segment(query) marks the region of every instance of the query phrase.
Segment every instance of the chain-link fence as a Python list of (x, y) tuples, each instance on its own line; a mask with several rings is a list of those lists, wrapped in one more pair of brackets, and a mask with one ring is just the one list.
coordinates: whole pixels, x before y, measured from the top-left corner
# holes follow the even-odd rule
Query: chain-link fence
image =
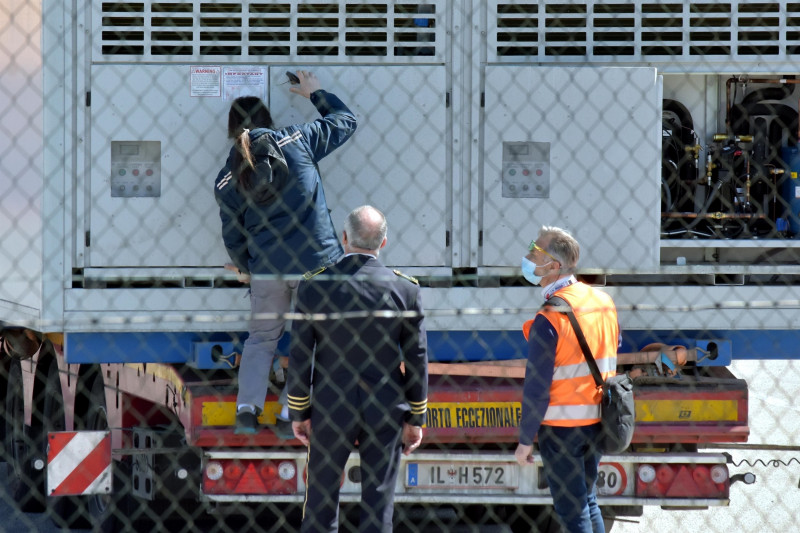
[[(114, 531), (296, 531), (312, 507), (320, 521), (341, 520), (343, 532), (386, 519), (398, 531), (558, 531), (552, 484), (570, 477), (552, 466), (569, 454), (563, 438), (549, 463), (540, 432), (528, 466), (514, 460), (519, 442), (545, 418), (545, 426), (589, 427), (596, 416), (552, 415), (580, 403), (555, 381), (592, 388), (590, 374), (561, 317), (538, 312), (555, 290), (573, 304), (602, 367), (620, 327), (617, 369), (634, 377), (637, 429), (628, 451), (600, 459), (595, 487), (606, 530), (620, 531), (681, 529), (787, 531), (796, 527), (797, 424), (800, 224), (798, 70), (800, 4), (784, 1), (465, 1), (74, 1), (5, 0), (0, 9), (0, 375), (2, 450), (7, 472), (0, 505), (9, 505), (7, 530), (62, 528)], [(581, 247), (572, 279), (570, 248), (541, 226), (566, 228)], [(389, 233), (366, 214), (348, 218), (362, 204), (384, 213)], [(427, 413), (420, 447), (401, 457), (423, 415)], [(309, 448), (294, 436), (289, 420), (309, 420), (294, 429), (311, 437)], [(587, 286), (611, 295), (617, 311), (596, 304), (603, 298)], [(555, 502), (586, 499), (559, 494)]]

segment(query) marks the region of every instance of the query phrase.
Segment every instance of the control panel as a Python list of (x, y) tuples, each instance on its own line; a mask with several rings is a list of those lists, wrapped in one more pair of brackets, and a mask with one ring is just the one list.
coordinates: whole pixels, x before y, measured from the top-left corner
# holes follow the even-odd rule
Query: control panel
[(509, 198), (550, 198), (550, 143), (544, 142), (503, 142), (502, 174), (502, 197)]
[(111, 176), (110, 180), (112, 197), (161, 197), (161, 141), (111, 141)]

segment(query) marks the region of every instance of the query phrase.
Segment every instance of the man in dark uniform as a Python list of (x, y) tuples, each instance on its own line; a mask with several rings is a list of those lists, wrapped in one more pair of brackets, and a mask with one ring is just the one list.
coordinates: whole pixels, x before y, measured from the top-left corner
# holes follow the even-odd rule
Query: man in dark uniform
[(302, 532), (338, 531), (339, 490), (345, 464), (357, 441), (360, 458), (362, 492), (360, 518), (360, 531), (392, 532), (393, 500), (401, 453), (408, 455), (420, 445), (427, 407), (427, 343), (418, 283), (412, 278), (383, 266), (376, 256), (386, 243), (387, 223), (382, 213), (371, 206), (362, 206), (350, 213), (345, 222), (343, 236), (345, 256), (341, 261), (298, 285), (297, 312), (314, 316), (294, 321), (288, 375), (289, 410), (295, 436), (308, 447), (307, 485)]

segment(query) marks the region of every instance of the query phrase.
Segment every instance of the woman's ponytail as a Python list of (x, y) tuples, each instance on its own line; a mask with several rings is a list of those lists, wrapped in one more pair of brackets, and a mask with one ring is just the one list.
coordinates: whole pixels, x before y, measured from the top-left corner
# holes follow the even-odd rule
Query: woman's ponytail
[(254, 170), (255, 164), (251, 150), (250, 128), (273, 128), (273, 122), (268, 109), (258, 97), (252, 96), (245, 96), (235, 99), (230, 108), (228, 120), (228, 132), (229, 138), (233, 139), (235, 148), (231, 162), (231, 169), (233, 176), (237, 179), (240, 189), (247, 192), (253, 188), (252, 174)]
[(252, 185), (251, 176), (254, 169), (254, 163), (251, 149), (250, 130), (245, 128), (236, 138), (235, 143), (235, 149), (232, 161), (232, 172), (242, 189), (246, 191), (251, 189)]

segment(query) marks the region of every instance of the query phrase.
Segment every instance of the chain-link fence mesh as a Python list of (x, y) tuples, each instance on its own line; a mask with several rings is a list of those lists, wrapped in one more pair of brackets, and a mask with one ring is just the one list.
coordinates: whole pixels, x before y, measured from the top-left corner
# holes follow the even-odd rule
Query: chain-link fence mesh
[[(616, 304), (621, 335), (619, 369), (635, 377), (637, 432), (627, 453), (601, 459), (596, 487), (606, 530), (788, 531), (796, 527), (798, 349), (800, 185), (797, 65), (799, 4), (783, 0), (690, 2), (424, 1), (76, 1), (5, 0), (0, 8), (0, 389), (6, 530), (299, 531), (312, 461), (335, 465), (312, 490), (332, 509), (338, 482), (343, 532), (377, 517), (359, 513), (363, 485), (370, 505), (395, 486), (393, 527), (399, 531), (558, 531), (553, 502), (537, 446), (530, 466), (515, 463), (521, 420), (536, 403), (522, 393), (530, 347), (521, 330), (545, 300), (519, 268), (526, 254), (541, 275), (551, 262), (530, 246), (543, 225), (567, 229), (581, 245), (576, 279), (608, 293)], [(348, 228), (350, 247), (374, 249), (345, 217), (365, 203), (383, 211), (389, 233), (378, 259), (390, 269), (364, 281), (337, 242)], [(395, 465), (403, 419), (428, 409), (422, 445)], [(243, 382), (268, 388), (253, 428), (237, 419), (237, 392)], [(238, 97), (258, 97), (270, 116), (231, 126), (228, 113)], [(287, 418), (310, 414), (318, 432), (309, 451), (291, 435)], [(293, 83), (287, 73), (312, 72), (329, 96)], [(427, 392), (413, 357), (427, 343)], [(231, 147), (248, 139), (252, 168)], [(258, 292), (277, 273), (282, 289)], [(547, 384), (527, 387), (547, 400)]]

